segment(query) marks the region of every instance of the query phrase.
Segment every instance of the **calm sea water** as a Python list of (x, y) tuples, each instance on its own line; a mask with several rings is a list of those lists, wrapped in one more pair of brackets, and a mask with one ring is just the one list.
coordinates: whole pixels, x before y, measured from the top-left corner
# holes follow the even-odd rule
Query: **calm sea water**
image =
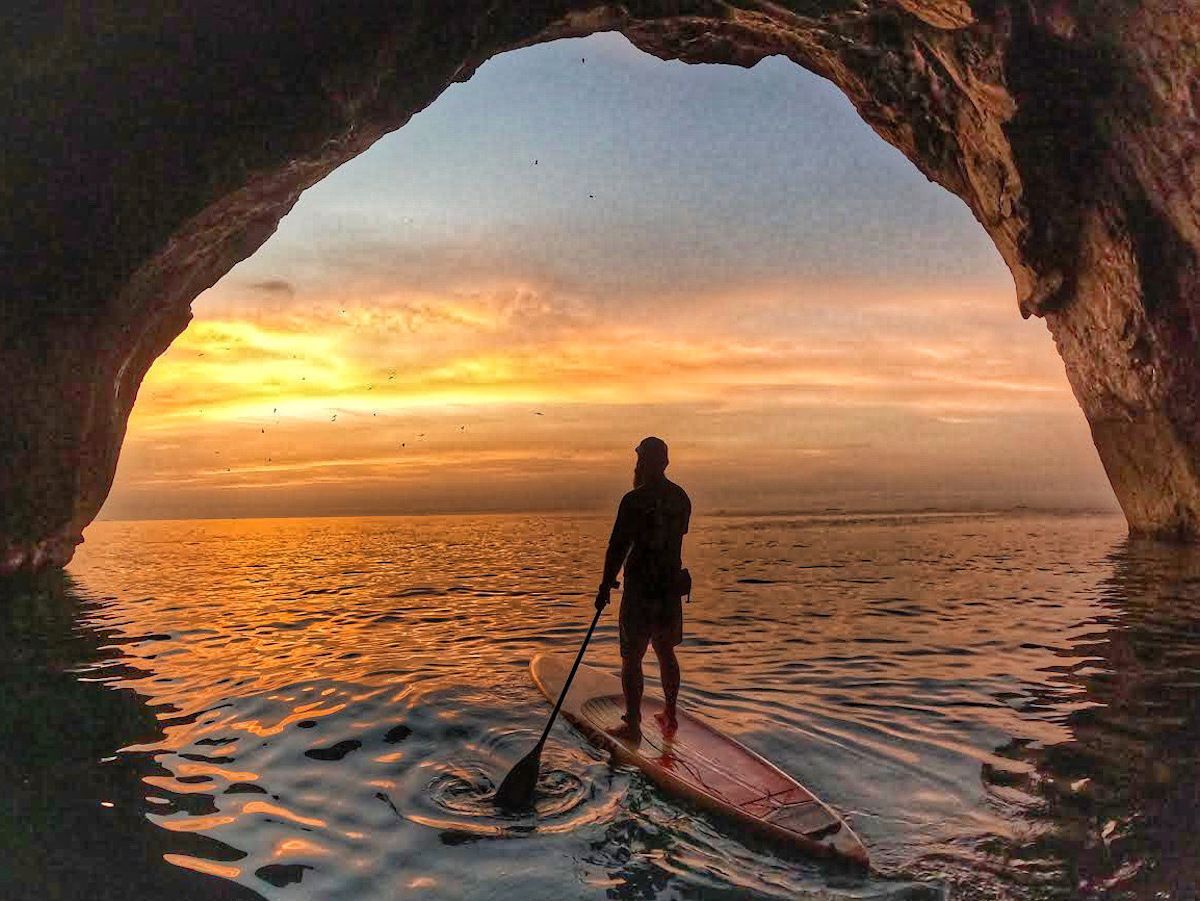
[[(685, 552), (697, 584), (681, 655), (685, 705), (789, 771), (847, 817), (871, 851), (875, 872), (865, 875), (787, 855), (662, 793), (635, 771), (613, 764), (565, 724), (556, 725), (544, 758), (542, 794), (535, 814), (505, 817), (488, 800), (493, 787), (534, 742), (549, 708), (529, 681), (527, 660), (540, 649), (574, 650), (587, 623), (609, 522), (582, 516), (436, 517), (94, 524), (68, 574), (5, 589), (0, 655), (0, 773), (11, 796), (0, 804), (0, 898), (539, 899), (598, 898), (1197, 898), (1200, 736), (1200, 552), (1127, 542), (1115, 517), (934, 516), (697, 518)], [(615, 616), (607, 616), (587, 656), (592, 665), (616, 669)]]

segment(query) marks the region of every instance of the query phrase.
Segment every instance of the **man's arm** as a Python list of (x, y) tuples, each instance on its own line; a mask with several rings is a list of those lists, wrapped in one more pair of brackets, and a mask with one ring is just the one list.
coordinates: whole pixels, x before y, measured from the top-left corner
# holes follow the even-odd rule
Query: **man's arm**
[(631, 517), (626, 499), (622, 498), (607, 548), (602, 578), (596, 599), (596, 609), (601, 609), (609, 603), (611, 589), (618, 586), (617, 577), (632, 545), (632, 533), (630, 527)]

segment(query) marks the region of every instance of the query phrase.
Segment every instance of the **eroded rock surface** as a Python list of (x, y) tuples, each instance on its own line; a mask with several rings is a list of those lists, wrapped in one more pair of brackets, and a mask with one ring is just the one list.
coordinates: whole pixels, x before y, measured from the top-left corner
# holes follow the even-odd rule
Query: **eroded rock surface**
[(286, 15), (257, 4), (124, 2), (35, 5), (10, 17), (0, 53), (5, 140), (0, 165), (0, 571), (64, 564), (110, 489), (125, 425), (143, 375), (190, 319), (190, 301), (266, 240), (303, 190), (395, 128), (495, 53), (559, 37), (619, 29), (641, 48), (663, 58), (748, 65), (778, 53), (836, 82), (875, 131), (970, 206), (1011, 268), (1021, 313), (1046, 318), (1119, 500), (1135, 533), (1190, 539), (1200, 536), (1200, 363), (1197, 359), (1200, 229), (1200, 4), (1193, 0), (822, 0), (666, 0), (604, 4), (563, 0), (465, 0), (452, 4), (367, 0), (292, 2)]

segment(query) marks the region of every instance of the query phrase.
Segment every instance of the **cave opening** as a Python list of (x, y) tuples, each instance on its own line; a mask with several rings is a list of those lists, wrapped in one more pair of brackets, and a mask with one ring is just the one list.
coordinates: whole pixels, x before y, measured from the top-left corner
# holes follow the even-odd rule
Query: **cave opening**
[(599, 508), (627, 481), (627, 453), (642, 433), (663, 432), (677, 449), (675, 469), (712, 511), (1070, 508), (1113, 509), (1111, 495), (1053, 347), (1041, 323), (1017, 317), (1009, 274), (988, 237), (959, 199), (932, 183), (866, 125), (838, 89), (785, 58), (771, 56), (750, 69), (665, 62), (639, 51), (617, 33), (545, 43), (495, 57), (409, 122), (308, 190), (268, 243), (194, 301), (195, 320), (151, 369), (139, 391), (113, 489), (100, 518), (336, 515)]
[[(607, 507), (628, 484), (631, 444), (648, 431), (666, 435), (699, 511), (1112, 506), (1106, 474), (1133, 536), (1193, 540), (1200, 534), (1200, 403), (1195, 24), (1172, 4), (644, 1), (624, 3), (336, 4), (301, 2), (288, 8), (143, 4), (16, 18), (1, 60), (12, 139), (0, 163), (8, 226), (0, 234), (0, 575), (64, 566), (92, 527), (71, 576), (8, 580), (14, 713), (60, 704), (16, 759), (36, 775), (17, 796), (34, 828), (16, 875), (41, 886), (50, 858), (116, 867), (117, 879), (74, 879), (127, 894), (125, 855), (91, 855), (121, 816), (133, 851), (219, 877), (323, 889), (321, 867), (275, 861), (282, 846), (235, 828), (211, 845), (212, 809), (290, 829), (248, 783), (202, 785), (194, 766), (218, 753), (299, 809), (305, 842), (326, 808), (366, 810), (382, 871), (347, 874), (386, 889), (401, 860), (440, 860), (451, 884), (496, 845), (393, 827), (419, 789), (392, 797), (356, 777), (368, 760), (421, 772), (424, 734), (471, 741), (498, 721), (491, 663), (477, 733), (463, 728), (461, 695), (403, 690), (384, 708), (352, 683), (443, 677), (448, 664), (511, 661), (529, 637), (492, 641), (501, 629), (541, 622), (554, 645), (577, 629), (600, 518), (537, 517), (423, 519), (149, 524), (146, 519)], [(700, 693), (745, 729), (787, 723), (769, 742), (842, 810), (868, 814), (873, 860), (977, 889), (983, 872), (1015, 890), (1168, 890), (1196, 884), (1189, 828), (1195, 697), (1172, 692), (1194, 623), (1195, 550), (1120, 539), (1116, 517), (712, 517), (702, 530), (744, 530), (745, 541), (689, 539), (713, 606), (694, 650), (720, 656), (723, 676)], [(122, 778), (99, 744), (62, 757), (59, 733), (82, 723), (111, 745), (154, 725), (138, 705), (117, 714), (138, 730), (113, 729), (66, 671), (144, 696), (170, 735), (131, 750)], [(669, 873), (656, 854), (561, 868), (569, 887), (664, 885)], [(165, 800), (179, 817), (182, 857), (138, 838)], [(616, 820), (603, 839), (658, 850), (660, 834)], [(776, 682), (763, 708), (726, 705), (765, 677)], [(763, 611), (774, 656), (741, 639)], [(185, 777), (146, 796), (145, 770)], [(473, 633), (446, 640), (467, 604)], [(105, 646), (77, 646), (82, 626)], [(1147, 742), (1128, 744), (1130, 715)], [(904, 737), (933, 743), (909, 756)], [(441, 566), (441, 584), (414, 584)]]
[[(782, 4), (733, 1), (713, 4), (499, 4), (434, 14), (419, 6), (362, 3), (349, 15), (305, 3), (285, 22), (268, 10), (222, 8), (182, 19), (171, 10), (146, 5), (108, 22), (117, 40), (98, 40), (91, 17), (29, 18), (14, 35), (21, 51), (0, 57), (9, 84), (15, 141), (3, 163), (9, 210), (0, 273), (5, 280), (0, 415), (10, 427), (0, 436), (0, 572), (63, 566), (109, 496), (134, 402), (148, 368), (188, 325), (192, 301), (264, 243), (302, 194), (500, 55), (558, 40), (615, 31), (657, 59), (749, 67), (777, 55), (831, 81), (874, 132), (969, 208), (1010, 270), (1020, 312), (1044, 320), (1132, 536), (1191, 541), (1200, 533), (1200, 475), (1196, 407), (1200, 370), (1195, 364), (1197, 245), (1191, 35), (1172, 9), (945, 3)], [(999, 460), (1025, 460), (1026, 482), (1038, 483), (1043, 441), (1030, 439)]]

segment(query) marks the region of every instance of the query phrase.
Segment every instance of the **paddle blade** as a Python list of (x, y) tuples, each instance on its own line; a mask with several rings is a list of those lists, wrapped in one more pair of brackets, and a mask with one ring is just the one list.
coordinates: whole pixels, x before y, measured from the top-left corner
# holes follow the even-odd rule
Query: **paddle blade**
[(509, 810), (526, 810), (532, 806), (540, 768), (541, 745), (539, 744), (512, 769), (503, 781), (496, 793), (495, 800), (500, 807)]

